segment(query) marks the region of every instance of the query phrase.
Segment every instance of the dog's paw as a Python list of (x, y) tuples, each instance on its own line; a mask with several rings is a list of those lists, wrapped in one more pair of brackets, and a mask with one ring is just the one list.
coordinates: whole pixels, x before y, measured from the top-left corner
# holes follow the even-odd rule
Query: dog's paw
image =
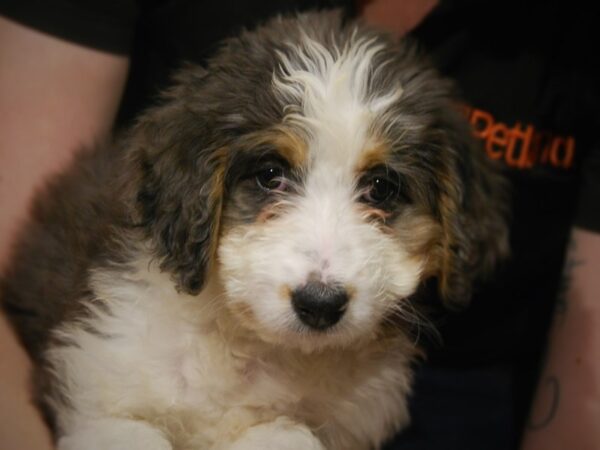
[(144, 422), (121, 419), (104, 419), (89, 423), (60, 438), (58, 442), (58, 450), (172, 450), (172, 447), (161, 431)]
[(304, 425), (296, 423), (287, 418), (279, 418), (273, 422), (266, 423), (254, 426), (246, 430), (236, 441), (225, 447), (221, 446), (218, 449), (237, 450), (325, 450), (324, 446), (310, 430)]

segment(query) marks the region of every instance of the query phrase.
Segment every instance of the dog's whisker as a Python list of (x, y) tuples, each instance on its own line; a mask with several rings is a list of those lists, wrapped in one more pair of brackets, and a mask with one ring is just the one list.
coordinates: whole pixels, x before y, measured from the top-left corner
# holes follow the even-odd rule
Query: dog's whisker
[(395, 304), (391, 311), (391, 313), (395, 315), (403, 321), (416, 326), (416, 330), (415, 343), (419, 342), (422, 331), (426, 333), (429, 337), (439, 341), (441, 337), (437, 328), (431, 320), (414, 306), (412, 299), (407, 298)]

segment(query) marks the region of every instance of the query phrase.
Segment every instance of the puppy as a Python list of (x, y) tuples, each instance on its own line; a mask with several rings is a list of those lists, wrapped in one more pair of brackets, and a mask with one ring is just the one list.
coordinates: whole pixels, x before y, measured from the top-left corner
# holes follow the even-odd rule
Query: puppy
[(450, 87), (408, 43), (398, 43), (359, 23), (345, 23), (337, 11), (274, 19), (265, 26), (227, 41), (205, 69), (190, 66), (181, 71), (159, 106), (144, 113), (126, 137), (82, 154), (68, 173), (52, 181), (36, 203), (32, 222), (24, 231), (1, 289), (5, 308), (36, 365), (35, 384), (40, 402), (53, 426), (60, 450), (124, 450), (211, 449), (344, 450), (376, 448), (409, 421), (406, 399), (411, 383), (410, 365), (419, 352), (410, 328), (415, 316), (412, 297), (427, 280), (434, 280), (442, 299), (451, 306), (466, 302), (474, 278), (489, 269), (507, 250), (503, 181), (473, 142)]

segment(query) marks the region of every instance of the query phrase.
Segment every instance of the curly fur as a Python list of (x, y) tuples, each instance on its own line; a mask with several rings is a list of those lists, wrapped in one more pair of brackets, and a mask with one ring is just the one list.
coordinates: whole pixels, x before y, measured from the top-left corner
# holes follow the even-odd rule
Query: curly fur
[[(158, 106), (146, 111), (125, 137), (83, 152), (68, 172), (50, 183), (35, 204), (32, 222), (24, 229), (1, 287), (2, 303), (35, 362), (39, 400), (54, 427), (59, 449), (374, 449), (409, 421), (406, 402), (411, 380), (410, 364), (420, 352), (410, 334), (411, 296), (429, 280), (436, 280), (441, 298), (450, 306), (468, 301), (473, 282), (507, 253), (505, 183), (475, 144), (457, 107), (451, 84), (441, 78), (409, 42), (396, 43), (358, 22), (345, 23), (337, 12), (274, 19), (262, 27), (226, 41), (205, 70), (192, 65), (182, 69)], [(308, 329), (289, 306), (293, 291), (313, 279), (342, 288), (350, 300), (339, 323), (323, 331)], [(397, 192), (386, 204), (367, 201), (371, 182), (382, 170), (396, 182)], [(284, 188), (269, 191), (256, 184), (257, 173), (266, 163), (285, 167)]]

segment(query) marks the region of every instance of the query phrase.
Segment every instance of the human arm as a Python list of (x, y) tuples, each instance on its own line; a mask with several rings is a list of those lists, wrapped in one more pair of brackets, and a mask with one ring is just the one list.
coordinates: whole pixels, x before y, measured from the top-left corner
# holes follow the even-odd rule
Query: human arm
[[(82, 145), (91, 144), (109, 132), (116, 113), (128, 70), (128, 59), (124, 56), (117, 56), (82, 47), (33, 30), (0, 17), (0, 129), (0, 250), (0, 271), (9, 264), (10, 248), (20, 227), (27, 218), (29, 205), (35, 192), (47, 177), (63, 169)], [(51, 448), (48, 433), (30, 400), (28, 377), (30, 363), (4, 318), (0, 318), (0, 397), (2, 404), (0, 411), (0, 448), (7, 450), (40, 449)]]
[(423, 21), (427, 15), (431, 13), (438, 5), (440, 0), (363, 0), (359, 2), (360, 15), (366, 22), (382, 29), (389, 33), (396, 38), (400, 38), (411, 31)]
[(563, 298), (558, 303), (549, 341), (547, 361), (541, 375), (529, 422), (525, 432), (522, 450), (563, 450), (569, 448), (581, 450), (597, 450), (600, 446), (600, 364), (600, 277), (600, 233), (575, 228), (572, 233), (565, 269), (565, 280), (568, 284)]

